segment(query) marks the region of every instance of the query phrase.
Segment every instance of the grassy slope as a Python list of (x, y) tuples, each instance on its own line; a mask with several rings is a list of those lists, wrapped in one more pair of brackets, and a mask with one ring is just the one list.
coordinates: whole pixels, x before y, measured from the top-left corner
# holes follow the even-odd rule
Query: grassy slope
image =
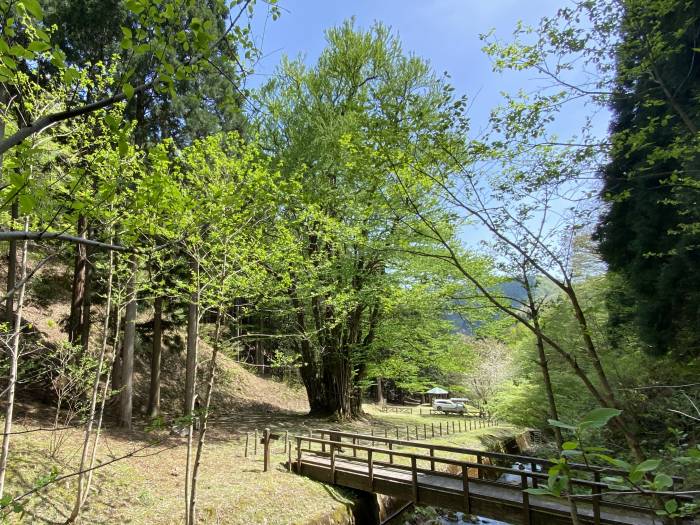
[[(304, 433), (313, 428), (336, 428), (368, 433), (372, 427), (377, 434), (395, 435), (396, 426), (405, 434), (405, 425), (454, 421), (454, 417), (380, 413), (374, 406), (367, 407), (367, 419), (349, 424), (341, 425), (305, 416), (308, 406), (302, 389), (293, 389), (282, 383), (254, 375), (224, 355), (219, 366), (217, 392), (213, 404), (214, 412), (200, 474), (198, 508), (201, 523), (244, 524), (305, 524), (329, 513), (337, 513), (349, 505), (347, 494), (286, 472), (282, 441), (274, 443), (272, 472), (263, 473), (261, 451), (253, 457), (253, 433), (267, 427), (279, 432)], [(96, 478), (82, 518), (83, 523), (175, 524), (183, 522), (186, 439), (167, 435), (167, 430), (125, 432), (116, 428), (112, 421), (107, 421), (99, 449), (98, 461), (105, 462), (148, 445), (153, 446), (124, 461), (116, 462), (96, 471)], [(56, 468), (60, 475), (76, 471), (83, 439), (79, 428), (55, 433), (37, 431), (13, 436), (6, 493), (15, 496), (35, 487), (38, 479)], [(25, 523), (62, 523), (69, 514), (75, 491), (75, 477), (45, 487), (27, 499)], [(36, 294), (27, 309), (27, 316), (46, 342), (56, 342), (64, 336), (59, 326), (67, 311), (65, 294), (53, 291), (49, 294)], [(177, 414), (182, 396), (184, 352), (182, 348), (182, 334), (169, 333), (163, 359), (163, 407), (166, 413)], [(18, 406), (15, 431), (32, 430), (48, 426), (52, 420), (51, 407), (31, 403)], [(135, 392), (136, 428), (143, 429), (146, 423), (139, 414), (144, 405), (147, 388), (147, 361), (143, 358), (136, 363)], [(442, 442), (479, 448), (484, 435), (513, 434), (513, 429), (500, 430), (491, 428), (442, 437)], [(49, 276), (39, 282), (54, 286), (64, 275)], [(211, 352), (206, 344), (201, 344), (201, 361), (206, 361)], [(244, 458), (245, 434), (250, 434), (250, 455)], [(49, 454), (54, 439), (62, 440), (56, 454)], [(54, 302), (40, 302), (38, 297), (55, 296)]]

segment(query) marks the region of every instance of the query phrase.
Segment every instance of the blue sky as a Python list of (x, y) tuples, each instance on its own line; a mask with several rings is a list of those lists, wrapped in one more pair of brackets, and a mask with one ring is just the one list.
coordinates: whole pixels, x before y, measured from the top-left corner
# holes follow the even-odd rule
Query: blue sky
[[(490, 110), (501, 101), (500, 91), (514, 92), (521, 88), (528, 90), (536, 89), (542, 82), (528, 72), (501, 74), (493, 73), (489, 59), (481, 50), (482, 44), (478, 35), (494, 29), (499, 37), (507, 40), (519, 20), (535, 26), (542, 16), (554, 15), (568, 0), (301, 0), (278, 0), (283, 14), (276, 22), (263, 16), (264, 4), (259, 3), (254, 25), (254, 35), (265, 57), (256, 65), (255, 75), (249, 81), (250, 86), (257, 86), (273, 73), (283, 54), (293, 57), (302, 55), (308, 64), (313, 64), (325, 45), (324, 30), (354, 16), (359, 26), (368, 27), (375, 21), (380, 21), (389, 26), (399, 35), (405, 49), (429, 61), (436, 72), (448, 71), (458, 94), (466, 94), (472, 104), (469, 112), (474, 132), (485, 125)], [(560, 122), (556, 129), (563, 135), (576, 132), (579, 122), (574, 111), (568, 122)]]

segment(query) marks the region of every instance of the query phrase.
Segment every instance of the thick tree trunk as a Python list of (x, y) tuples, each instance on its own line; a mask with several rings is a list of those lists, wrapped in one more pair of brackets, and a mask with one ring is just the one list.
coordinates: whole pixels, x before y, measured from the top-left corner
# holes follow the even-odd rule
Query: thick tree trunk
[(163, 300), (162, 296), (157, 296), (154, 301), (153, 341), (151, 357), (151, 370), (148, 407), (147, 413), (150, 418), (154, 418), (158, 416), (160, 411), (160, 381), (161, 365), (162, 343), (162, 306)]
[[(2, 450), (0, 456), (0, 499), (4, 494), (4, 488), (9, 452), (10, 438), (12, 430), (15, 392), (17, 380), (19, 356), (19, 348), (24, 298), (26, 285), (23, 282), (20, 287), (18, 301), (17, 311), (14, 317), (14, 325), (10, 350), (10, 365), (7, 392), (7, 398), (5, 410), (5, 417)], [(27, 273), (27, 262), (28, 242), (25, 240), (23, 248), (21, 266), (21, 279), (24, 280)], [(25, 220), (25, 231), (28, 231), (28, 220)]]
[[(8, 294), (13, 290), (16, 284), (17, 260), (17, 241), (12, 239), (9, 243), (8, 258), (7, 287)], [(6, 314), (5, 318), (8, 325), (8, 330), (14, 326), (14, 294), (7, 296), (5, 310)], [(16, 227), (16, 220), (18, 219), (19, 207), (17, 197), (12, 201), (11, 210), (11, 221), (10, 228), (14, 230)], [(1, 171), (2, 158), (0, 156), (0, 173)], [(4, 123), (0, 123), (4, 127)]]
[(138, 268), (136, 255), (132, 254), (130, 258), (129, 270), (130, 274), (127, 284), (127, 301), (125, 320), (124, 342), (122, 356), (122, 375), (121, 379), (122, 383), (120, 403), (120, 426), (131, 429), (132, 423), (133, 397), (133, 373), (135, 338), (135, 329), (137, 309), (137, 297), (136, 284)]
[(325, 385), (325, 400), (327, 411), (331, 416), (338, 420), (344, 420), (351, 419), (359, 415), (353, 402), (352, 369), (349, 361), (339, 350), (334, 350), (326, 354), (323, 363), (323, 378)]
[[(74, 273), (72, 289), (71, 306), (68, 330), (68, 339), (73, 344), (78, 344), (80, 341), (83, 313), (82, 309), (84, 300), (85, 285), (87, 261), (86, 258), (86, 245), (79, 243), (76, 246), (76, 252), (74, 266)], [(77, 235), (85, 239), (87, 232), (87, 219), (82, 215), (78, 217), (77, 228)]]

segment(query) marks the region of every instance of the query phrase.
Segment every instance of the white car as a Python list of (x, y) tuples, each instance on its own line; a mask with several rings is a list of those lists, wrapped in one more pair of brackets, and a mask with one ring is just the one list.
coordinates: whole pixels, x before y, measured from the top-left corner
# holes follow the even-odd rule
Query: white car
[(433, 401), (433, 410), (440, 411), (446, 413), (456, 413), (463, 414), (465, 411), (464, 405), (461, 403), (457, 403), (451, 400), (447, 399), (437, 399)]

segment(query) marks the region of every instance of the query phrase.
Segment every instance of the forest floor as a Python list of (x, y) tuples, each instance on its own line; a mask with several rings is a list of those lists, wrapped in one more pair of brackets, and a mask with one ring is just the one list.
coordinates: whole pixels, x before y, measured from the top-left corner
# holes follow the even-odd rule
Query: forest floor
[[(404, 436), (407, 423), (412, 434), (417, 423), (422, 438), (422, 423), (446, 424), (455, 421), (455, 416), (383, 414), (373, 405), (365, 405), (366, 419), (342, 425), (306, 415), (303, 410), (274, 406), (281, 389), (287, 389), (290, 399), (302, 394), (278, 382), (253, 376), (249, 381), (267, 384), (275, 394), (264, 411), (255, 405), (217, 416), (211, 423), (200, 476), (198, 506), (201, 523), (242, 524), (310, 524), (326, 515), (346, 512), (352, 505), (351, 494), (287, 472), (284, 440), (274, 442), (272, 450), (272, 469), (264, 474), (261, 445), (254, 454), (254, 433), (266, 427), (277, 433), (306, 434), (312, 428), (334, 428), (383, 435), (385, 429), (391, 435), (398, 429)], [(108, 423), (100, 443), (99, 461), (104, 462), (129, 454), (133, 456), (96, 470), (95, 481), (81, 519), (82, 523), (176, 524), (183, 522), (185, 481), (186, 438), (171, 436), (167, 430), (125, 432)], [(75, 471), (79, 461), (82, 433), (78, 427), (56, 432), (37, 431), (13, 436), (7, 491), (14, 496), (34, 488), (40, 478), (56, 468), (59, 475)], [(76, 489), (75, 477), (49, 485), (27, 499), (25, 523), (63, 523), (69, 514)], [(492, 441), (512, 436), (518, 431), (513, 427), (504, 426), (477, 429), (436, 438), (435, 442), (480, 449)], [(44, 429), (50, 420), (49, 408), (22, 404), (15, 431)], [(245, 456), (246, 433), (249, 437), (248, 457)], [(250, 374), (241, 368), (237, 375), (245, 377)]]

